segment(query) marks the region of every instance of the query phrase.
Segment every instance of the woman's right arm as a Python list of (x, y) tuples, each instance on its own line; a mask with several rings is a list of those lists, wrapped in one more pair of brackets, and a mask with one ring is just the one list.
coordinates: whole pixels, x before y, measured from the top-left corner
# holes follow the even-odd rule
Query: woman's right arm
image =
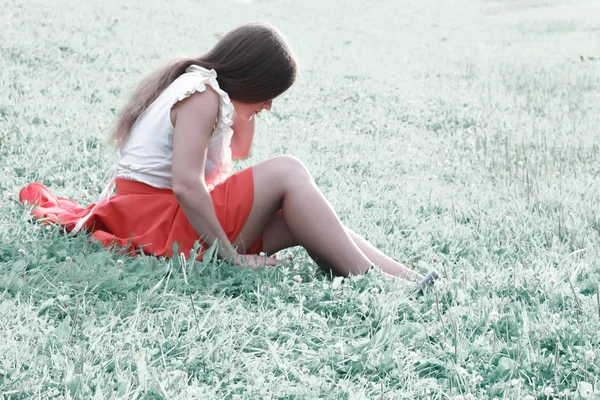
[(212, 245), (217, 238), (220, 243), (218, 254), (221, 258), (234, 261), (237, 253), (229, 241), (217, 217), (205, 180), (205, 167), (209, 140), (218, 114), (219, 100), (218, 94), (207, 85), (206, 90), (202, 92), (196, 92), (189, 97), (176, 103), (171, 110), (171, 119), (174, 125), (172, 167), (172, 181), (173, 191), (192, 227), (206, 244)]
[(237, 265), (249, 265), (255, 267), (262, 263), (271, 266), (282, 264), (278, 260), (268, 257), (260, 257), (260, 261), (253, 256), (249, 257), (238, 253), (229, 241), (217, 217), (205, 180), (205, 167), (209, 140), (218, 115), (219, 99), (218, 94), (207, 85), (205, 92), (196, 92), (189, 97), (176, 103), (171, 110), (171, 118), (174, 127), (173, 140), (172, 171), (172, 181), (173, 191), (188, 220), (196, 232), (206, 244), (212, 245), (217, 238), (220, 244), (218, 251), (219, 257)]

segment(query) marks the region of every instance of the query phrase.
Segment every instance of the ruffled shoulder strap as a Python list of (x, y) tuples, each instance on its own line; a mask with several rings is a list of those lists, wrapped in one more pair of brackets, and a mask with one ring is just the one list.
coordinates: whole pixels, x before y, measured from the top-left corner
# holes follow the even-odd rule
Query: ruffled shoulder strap
[(184, 75), (188, 77), (195, 76), (199, 77), (200, 79), (194, 80), (178, 93), (176, 95), (172, 102), (171, 106), (180, 101), (190, 96), (195, 92), (203, 92), (206, 88), (206, 84), (210, 85), (212, 89), (216, 91), (220, 98), (220, 115), (218, 128), (223, 129), (232, 125), (233, 121), (232, 122), (233, 105), (232, 105), (228, 94), (220, 88), (217, 79), (217, 72), (213, 69), (209, 70), (198, 65), (195, 64), (188, 67)]

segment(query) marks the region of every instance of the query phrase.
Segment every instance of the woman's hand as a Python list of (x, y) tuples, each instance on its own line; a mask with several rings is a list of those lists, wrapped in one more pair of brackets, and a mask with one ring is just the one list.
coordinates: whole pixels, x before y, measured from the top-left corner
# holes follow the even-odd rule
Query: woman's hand
[(232, 119), (233, 119), (232, 130), (233, 128), (234, 133), (232, 137), (230, 145), (232, 153), (232, 158), (235, 160), (247, 159), (249, 156), (255, 129), (255, 118), (245, 121), (234, 112)]
[(237, 254), (234, 259), (232, 263), (239, 266), (244, 268), (250, 266), (254, 270), (263, 265), (269, 267), (273, 267), (280, 266), (284, 264), (284, 260), (278, 260), (274, 255), (270, 256), (254, 254)]

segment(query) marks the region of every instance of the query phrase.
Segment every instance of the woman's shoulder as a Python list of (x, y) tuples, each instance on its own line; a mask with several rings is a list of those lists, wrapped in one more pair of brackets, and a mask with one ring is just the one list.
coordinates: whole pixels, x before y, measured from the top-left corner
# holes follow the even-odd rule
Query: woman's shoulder
[(219, 106), (220, 102), (220, 98), (217, 92), (213, 88), (206, 84), (206, 87), (201, 90), (190, 90), (183, 92), (178, 96), (174, 100), (172, 106), (174, 108), (179, 105), (182, 101), (187, 99), (186, 103), (205, 107), (208, 106), (218, 111)]
[(206, 107), (209, 103), (211, 108), (216, 108), (219, 117), (217, 125), (218, 131), (224, 131), (233, 124), (231, 118), (233, 111), (233, 107), (227, 94), (220, 88), (216, 79), (216, 73), (213, 69), (209, 70), (197, 65), (192, 65), (186, 69), (186, 72), (180, 76), (173, 82), (169, 88), (169, 106), (172, 110), (175, 105), (184, 100), (194, 96), (194, 100), (185, 101), (194, 107)]
[(179, 116), (183, 113), (194, 118), (198, 118), (201, 114), (205, 115), (210, 119), (218, 118), (221, 101), (219, 95), (208, 84), (200, 90), (187, 90), (180, 93), (171, 101), (169, 114), (171, 125), (175, 128)]

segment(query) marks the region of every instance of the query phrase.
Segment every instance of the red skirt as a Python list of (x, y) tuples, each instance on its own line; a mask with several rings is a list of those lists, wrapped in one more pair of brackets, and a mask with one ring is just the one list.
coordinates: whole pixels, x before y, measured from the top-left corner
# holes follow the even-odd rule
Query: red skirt
[[(140, 250), (149, 255), (172, 257), (173, 253), (173, 245), (177, 242), (178, 250), (188, 256), (199, 236), (188, 221), (172, 190), (166, 189), (158, 189), (143, 183), (129, 180), (116, 179), (116, 194), (101, 202), (85, 222), (82, 229), (91, 233), (91, 237), (106, 247), (113, 247), (133, 255)], [(250, 213), (254, 196), (252, 166), (230, 176), (227, 180), (215, 186), (210, 193), (216, 214), (228, 238), (232, 242), (238, 237)], [(42, 222), (62, 225), (69, 233), (82, 218), (86, 218), (93, 210), (95, 203), (85, 208), (73, 200), (55, 197), (42, 183), (32, 183), (20, 191), (20, 202), (34, 205), (33, 216)], [(244, 253), (257, 254), (262, 251), (262, 234), (256, 240)], [(204, 251), (210, 246), (200, 241)], [(202, 253), (197, 259), (202, 260)]]

